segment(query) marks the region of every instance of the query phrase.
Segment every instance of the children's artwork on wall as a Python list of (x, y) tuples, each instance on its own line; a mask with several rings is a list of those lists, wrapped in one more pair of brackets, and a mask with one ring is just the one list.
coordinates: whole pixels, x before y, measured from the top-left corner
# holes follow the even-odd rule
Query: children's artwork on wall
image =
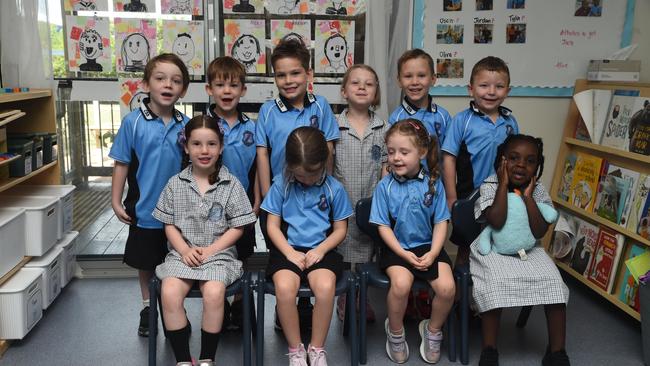
[(493, 32), (494, 24), (475, 24), (474, 29), (474, 43), (479, 44), (491, 44), (493, 40)]
[(590, 16), (601, 17), (603, 9), (602, 0), (575, 0), (575, 9), (574, 16), (585, 17)]
[(134, 12), (156, 12), (155, 0), (113, 0), (113, 8), (115, 11)]
[(366, 0), (315, 0), (315, 9), (314, 13), (320, 15), (350, 16), (365, 12), (366, 6)]
[(525, 7), (525, 1), (527, 0), (507, 0), (507, 6), (506, 4), (507, 9), (524, 9)]
[(317, 20), (315, 24), (315, 73), (338, 74), (344, 74), (348, 67), (354, 63), (354, 42), (355, 36), (354, 21), (332, 20)]
[(114, 22), (115, 34), (115, 42), (117, 66), (117, 72), (143, 72), (145, 66), (149, 59), (155, 55), (157, 50), (156, 43), (156, 21), (152, 19), (137, 19), (115, 18)]
[(112, 70), (109, 31), (109, 18), (96, 17), (66, 16), (66, 25), (67, 27), (66, 38), (69, 72), (76, 72), (81, 71), (88, 72), (108, 72)]
[(446, 11), (461, 11), (462, 9), (463, 1), (461, 0), (443, 0), (443, 10)]
[(202, 76), (204, 73), (204, 33), (202, 21), (163, 21), (162, 26), (163, 38), (162, 52), (170, 52), (178, 55), (187, 67), (190, 75), (198, 75)]
[(311, 48), (311, 21), (304, 19), (271, 19), (271, 41), (274, 47), (282, 40), (289, 39), (295, 39), (299, 40), (309, 48)]
[(64, 11), (68, 12), (75, 11), (108, 11), (108, 0), (64, 0)]
[(272, 14), (279, 14), (283, 15), (294, 14), (306, 14), (310, 13), (309, 1), (305, 0), (266, 0), (266, 9)]
[(517, 43), (521, 44), (526, 43), (526, 24), (506, 24), (506, 43)]
[(448, 79), (463, 78), (464, 76), (464, 59), (453, 59), (448, 58), (444, 59), (436, 59), (436, 73), (438, 78), (444, 78)]
[(462, 44), (464, 36), (464, 26), (460, 25), (438, 24), (436, 30), (436, 34), (437, 44)]
[(224, 36), (223, 40), (225, 49), (225, 54), (233, 57), (242, 63), (245, 67), (247, 73), (266, 73), (266, 58), (265, 49), (263, 45), (265, 38), (265, 20), (261, 19), (224, 19)]
[(119, 78), (118, 81), (121, 89), (119, 103), (120, 101), (120, 113), (122, 119), (127, 114), (135, 109), (139, 108), (141, 101), (149, 95), (142, 90), (142, 78)]
[(479, 11), (493, 10), (493, 0), (476, 0), (476, 10)]
[(248, 13), (257, 14), (264, 14), (264, 0), (223, 0), (223, 13), (226, 14)]
[(198, 16), (203, 15), (203, 0), (161, 0), (161, 14), (176, 14), (193, 15)]

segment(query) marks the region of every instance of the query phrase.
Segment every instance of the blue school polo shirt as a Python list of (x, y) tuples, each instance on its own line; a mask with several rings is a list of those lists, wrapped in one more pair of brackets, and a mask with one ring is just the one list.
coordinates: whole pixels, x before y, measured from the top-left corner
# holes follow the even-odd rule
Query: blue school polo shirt
[(429, 177), (423, 168), (415, 178), (409, 179), (391, 174), (384, 177), (376, 187), (373, 195), (369, 222), (381, 226), (392, 227), (394, 233), (402, 248), (411, 249), (424, 245), (431, 245), (434, 225), (450, 219), (450, 213), (447, 206), (444, 186), (440, 177), (435, 183), (435, 193), (431, 196), (428, 185)]
[(443, 145), (442, 150), (456, 157), (457, 187), (458, 197), (463, 197), (479, 186), (489, 176), (495, 173), (494, 164), (498, 146), (511, 134), (519, 134), (518, 124), (510, 109), (503, 107), (499, 107), (499, 117), (495, 123), (486, 115), (479, 111), (473, 102), (470, 102), (470, 108), (460, 112), (454, 117)]
[(188, 121), (188, 117), (174, 109), (172, 121), (165, 125), (162, 119), (156, 115), (148, 108), (149, 98), (145, 98), (142, 102), (139, 109), (134, 110), (125, 116), (119, 129), (109, 153), (109, 157), (119, 162), (128, 164), (128, 173), (127, 180), (129, 187), (124, 203), (127, 212), (135, 222), (138, 227), (150, 229), (162, 228), (163, 224), (151, 215), (163, 189), (170, 178), (181, 171), (181, 164), (183, 148), (178, 141), (180, 133)]
[(295, 181), (286, 182), (282, 177), (274, 182), (262, 203), (261, 208), (269, 213), (280, 217), (288, 224), (287, 235), (287, 240), (292, 247), (314, 248), (323, 242), (326, 238), (333, 221), (345, 220), (353, 214), (352, 206), (342, 184), (331, 176), (327, 175), (318, 183), (311, 186), (305, 186), (299, 182)]
[(408, 118), (412, 118), (421, 121), (427, 129), (430, 136), (437, 136), (439, 142), (438, 146), (441, 146), (445, 138), (448, 125), (452, 119), (448, 111), (434, 102), (432, 96), (429, 94), (429, 105), (425, 108), (419, 109), (405, 97), (403, 99), (401, 105), (392, 112), (389, 118), (389, 124), (392, 125), (398, 121)]
[(224, 148), (222, 154), (222, 159), (223, 163), (228, 169), (240, 182), (247, 192), (249, 188), (249, 173), (255, 161), (256, 154), (255, 137), (255, 122), (243, 113), (239, 112), (238, 120), (231, 128), (226, 121), (214, 113), (215, 108), (215, 104), (211, 104), (206, 114), (217, 119), (224, 136)]
[(282, 96), (263, 104), (260, 110), (256, 126), (255, 142), (257, 147), (265, 147), (270, 149), (271, 176), (273, 182), (278, 176), (282, 177), (286, 162), (285, 153), (285, 147), (289, 134), (298, 127), (305, 126), (312, 126), (323, 131), (326, 141), (338, 140), (340, 136), (337, 122), (329, 104), (322, 96), (306, 93), (304, 103), (304, 108), (300, 110), (295, 108)]

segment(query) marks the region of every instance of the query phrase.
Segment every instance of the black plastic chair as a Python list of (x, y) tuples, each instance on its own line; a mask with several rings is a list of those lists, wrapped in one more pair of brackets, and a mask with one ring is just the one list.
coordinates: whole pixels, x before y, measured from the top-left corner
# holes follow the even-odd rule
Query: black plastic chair
[[(226, 288), (226, 297), (241, 293), (243, 294), (243, 317), (242, 340), (243, 366), (252, 366), (251, 356), (252, 352), (251, 338), (252, 336), (252, 322), (254, 322), (254, 309), (251, 300), (251, 272), (244, 272), (243, 276)], [(149, 332), (149, 366), (156, 366), (156, 361), (157, 345), (156, 341), (158, 330), (157, 321), (159, 308), (160, 310), (164, 334), (166, 330), (164, 323), (164, 318), (162, 310), (161, 293), (161, 281), (155, 275), (149, 283), (150, 297)], [(201, 298), (202, 295), (198, 286), (198, 282), (195, 281), (194, 285), (188, 293), (187, 298)]]
[[(357, 268), (357, 272), (360, 278), (359, 283), (359, 331), (360, 345), (359, 358), (361, 364), (367, 364), (367, 337), (366, 312), (367, 292), (369, 286), (385, 289), (390, 288), (390, 282), (389, 278), (379, 267), (377, 263), (373, 262), (360, 264)], [(370, 237), (373, 241), (375, 249), (380, 248), (385, 245), (379, 235), (376, 225), (370, 224), (369, 220), (371, 205), (371, 198), (365, 198), (358, 201), (355, 208), (356, 214), (356, 222), (360, 230)], [(448, 320), (455, 318), (455, 309), (453, 306), (445, 324), (445, 330), (447, 334), (448, 355), (450, 362), (455, 362), (456, 358), (456, 338), (454, 332), (454, 324)], [(423, 280), (415, 279), (411, 288), (417, 290), (422, 289), (431, 290), (430, 284)]]
[[(356, 301), (357, 278), (349, 271), (344, 271), (337, 281), (335, 293), (337, 296), (346, 293), (348, 298), (346, 304), (343, 336), (349, 336), (351, 342), (350, 363), (353, 366), (358, 366), (358, 352), (357, 321), (357, 315), (353, 307)], [(275, 296), (275, 288), (272, 281), (267, 281), (265, 272), (261, 271), (258, 275), (258, 279), (254, 287), (257, 293), (257, 321), (256, 366), (263, 366), (264, 362), (264, 324), (265, 302), (265, 295), (268, 294)], [(310, 297), (314, 296), (308, 285), (300, 285), (298, 292), (297, 297)]]

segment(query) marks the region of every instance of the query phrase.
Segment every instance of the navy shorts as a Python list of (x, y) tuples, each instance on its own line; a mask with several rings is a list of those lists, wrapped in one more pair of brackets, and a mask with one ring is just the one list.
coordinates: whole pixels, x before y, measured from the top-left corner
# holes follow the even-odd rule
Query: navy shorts
[[(424, 271), (417, 270), (409, 263), (387, 247), (383, 247), (381, 253), (379, 261), (379, 267), (383, 270), (387, 269), (388, 267), (397, 265), (408, 269), (413, 274), (415, 278), (424, 280), (428, 282), (438, 278), (438, 263), (443, 262), (449, 264), (451, 268), (451, 261), (448, 255), (443, 248), (432, 265), (428, 270)], [(415, 248), (406, 250), (414, 253), (416, 256), (420, 257), (430, 250), (431, 246), (429, 245), (422, 245)]]
[[(308, 280), (307, 275), (312, 271), (318, 269), (327, 269), (333, 272), (338, 280), (343, 272), (343, 256), (335, 250), (331, 250), (327, 253), (325, 255), (321, 261), (302, 271), (300, 268), (290, 261), (278, 250), (271, 244), (270, 249), (269, 260), (266, 271), (267, 278), (272, 279), (273, 274), (281, 270), (286, 269), (295, 273), (301, 278), (301, 284), (308, 284)], [(305, 253), (312, 249), (296, 247), (295, 250)]]
[(163, 229), (149, 229), (137, 227), (136, 225), (130, 225), (123, 258), (123, 262), (132, 267), (139, 270), (151, 271), (155, 270), (156, 266), (163, 262), (168, 252), (167, 239)]

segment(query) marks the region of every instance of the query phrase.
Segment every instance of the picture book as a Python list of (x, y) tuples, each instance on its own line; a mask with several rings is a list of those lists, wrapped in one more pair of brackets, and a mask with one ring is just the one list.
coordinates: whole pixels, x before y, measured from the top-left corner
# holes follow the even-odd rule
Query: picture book
[(618, 222), (621, 226), (626, 227), (629, 215), (631, 211), (632, 207), (632, 202), (633, 196), (636, 191), (638, 187), (641, 174), (640, 173), (627, 168), (622, 167), (612, 164), (608, 164), (608, 174), (610, 174), (621, 177), (629, 182), (629, 187), (627, 190), (627, 192), (621, 212), (621, 214), (618, 218)]
[[(620, 293), (619, 294), (619, 298), (622, 302), (639, 311), (639, 302), (638, 285), (627, 266), (623, 266), (624, 272), (622, 276)], [(637, 243), (630, 243), (628, 253), (625, 259), (626, 263), (630, 259), (647, 252), (649, 248)]]
[(636, 109), (636, 105), (640, 99), (636, 97), (640, 94), (638, 90), (615, 90), (613, 95), (607, 115), (602, 137), (599, 144), (623, 150), (628, 150), (629, 144), (629, 139), (628, 132), (630, 125), (630, 121)]
[(594, 212), (600, 216), (618, 224), (622, 222), (622, 217), (624, 214), (626, 221), (631, 205), (628, 200), (632, 195), (630, 191), (635, 187), (639, 177), (639, 173), (609, 163), (607, 169), (607, 174), (601, 177), (598, 187), (598, 190), (594, 207)]
[(650, 195), (648, 195), (645, 200), (645, 202), (641, 211), (636, 231), (637, 234), (646, 239), (650, 240)]
[(587, 89), (573, 95), (573, 99), (579, 112), (580, 117), (576, 124), (576, 129), (574, 133), (574, 138), (585, 141), (592, 142), (594, 134), (593, 127), (593, 89)]
[(597, 243), (599, 230), (598, 226), (590, 223), (579, 218), (576, 218), (577, 226), (577, 233), (574, 238), (575, 244), (572, 246), (575, 248), (570, 263), (571, 267), (577, 272), (586, 277), (588, 272), (594, 251)]
[(630, 120), (629, 132), (628, 134), (630, 139), (629, 144), (629, 151), (645, 155), (650, 155), (650, 98), (643, 98), (639, 97), (635, 105), (632, 116)]
[(625, 263), (636, 283), (640, 282), (639, 281), (639, 277), (650, 271), (650, 251), (645, 251), (645, 252), (625, 261)]
[(624, 241), (624, 236), (601, 226), (598, 236), (596, 248), (594, 252), (592, 261), (587, 278), (593, 283), (607, 292), (611, 292), (614, 282), (614, 276), (621, 253)]
[(560, 211), (559, 216), (554, 229), (553, 238), (551, 244), (550, 251), (553, 257), (554, 258), (566, 264), (570, 265), (576, 243), (575, 239), (577, 232), (577, 227), (578, 223), (575, 217), (564, 211)]
[(571, 186), (571, 191), (570, 202), (575, 206), (585, 210), (591, 212), (595, 198), (599, 180), (606, 162), (604, 159), (584, 153), (579, 152), (577, 155), (575, 168)]
[(645, 174), (641, 174), (639, 178), (637, 186), (631, 199), (631, 207), (626, 225), (627, 229), (633, 232), (636, 232), (640, 220), (644, 215), (644, 209), (650, 187), (650, 175)]
[(606, 123), (607, 114), (610, 102), (612, 98), (612, 90), (604, 89), (593, 89), (593, 137), (592, 142), (597, 143), (602, 135), (604, 127)]
[(566, 202), (570, 202), (571, 190), (571, 186), (573, 179), (575, 168), (576, 161), (576, 157), (575, 153), (571, 152), (566, 156), (562, 171), (560, 184), (559, 185), (557, 195), (558, 199)]

